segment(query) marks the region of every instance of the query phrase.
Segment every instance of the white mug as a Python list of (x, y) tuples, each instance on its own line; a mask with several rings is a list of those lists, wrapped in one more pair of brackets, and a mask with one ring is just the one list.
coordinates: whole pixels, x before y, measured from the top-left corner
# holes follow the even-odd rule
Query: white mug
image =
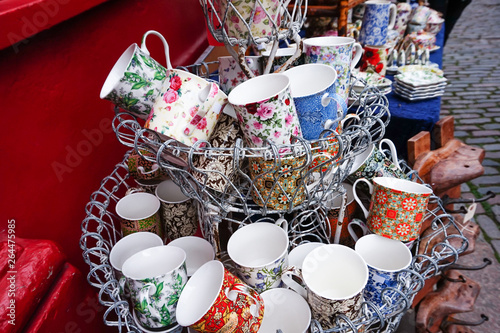
[(214, 250), (211, 244), (206, 240), (200, 237), (192, 236), (186, 236), (175, 239), (168, 244), (168, 246), (174, 246), (178, 247), (182, 249), (186, 252), (186, 264), (187, 272), (188, 276), (192, 276), (196, 271), (200, 267), (207, 262), (213, 260), (215, 256)]

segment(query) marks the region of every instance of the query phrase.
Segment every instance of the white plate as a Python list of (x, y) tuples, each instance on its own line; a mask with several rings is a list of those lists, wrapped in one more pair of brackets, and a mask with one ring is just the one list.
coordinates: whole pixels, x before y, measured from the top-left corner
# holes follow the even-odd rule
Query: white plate
[(395, 94), (408, 100), (413, 101), (429, 99), (442, 96), (443, 94), (443, 92), (433, 93), (435, 94), (429, 94), (418, 96), (411, 96), (400, 92), (396, 90), (394, 90)]
[(394, 88), (400, 90), (404, 91), (408, 93), (431, 93), (436, 91), (445, 89), (445, 88), (447, 84), (446, 83), (440, 84), (433, 86), (428, 86), (420, 88), (417, 88), (405, 85), (405, 84), (398, 81), (395, 81), (393, 85)]
[(442, 90), (426, 93), (417, 93), (419, 94), (412, 93), (408, 93), (404, 91), (398, 89), (394, 89), (394, 92), (400, 95), (404, 95), (406, 97), (416, 98), (423, 97), (438, 95), (442, 95), (444, 94), (444, 90)]

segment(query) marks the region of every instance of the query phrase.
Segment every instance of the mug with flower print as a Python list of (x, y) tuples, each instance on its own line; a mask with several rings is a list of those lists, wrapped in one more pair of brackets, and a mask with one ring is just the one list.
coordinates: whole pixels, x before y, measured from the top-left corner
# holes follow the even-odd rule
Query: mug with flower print
[(188, 197), (183, 193), (181, 188), (170, 179), (168, 179), (159, 184), (156, 189), (156, 195), (161, 203), (161, 214), (165, 228), (165, 235), (166, 239), (173, 240), (185, 236), (191, 236), (195, 234), (198, 228), (198, 210), (196, 200)]
[(259, 76), (248, 80), (233, 89), (227, 98), (234, 108), (247, 144), (252, 147), (263, 147), (268, 143), (272, 143), (276, 145), (290, 145), (293, 136), (302, 137), (299, 121), (290, 88), (290, 80), (285, 74), (274, 73)]
[[(430, 195), (432, 194), (432, 190), (428, 187), (418, 183), (403, 179), (388, 177), (376, 177), (372, 179), (374, 185), (368, 180), (364, 178), (358, 179), (353, 185), (353, 192), (355, 199), (360, 206), (367, 221), (367, 225), (370, 231), (379, 235), (405, 242), (414, 240), (419, 237), (421, 226), (424, 219)], [(357, 195), (356, 188), (360, 182), (367, 184), (371, 195), (370, 206), (367, 210)]]
[(200, 77), (186, 71), (175, 69), (167, 71), (165, 81), (161, 93), (156, 100), (145, 124), (144, 127), (155, 131), (160, 134), (164, 140), (174, 139), (185, 145), (190, 146), (201, 140), (206, 141), (212, 132), (223, 108), (227, 103), (227, 96), (219, 87), (216, 83), (208, 81)]
[(139, 118), (145, 119), (149, 114), (156, 98), (160, 94), (163, 83), (166, 77), (166, 69), (151, 57), (146, 45), (146, 40), (149, 35), (156, 35), (161, 39), (164, 45), (168, 69), (172, 69), (169, 58), (169, 47), (164, 37), (158, 32), (150, 30), (143, 37), (141, 47), (134, 43), (127, 48), (117, 61), (110, 72), (104, 83), (100, 93), (100, 98), (109, 100), (119, 107), (132, 113)]
[(118, 201), (115, 208), (116, 212), (121, 219), (121, 227), (123, 236), (131, 234), (135, 232), (143, 231), (152, 232), (163, 238), (163, 227), (159, 213), (160, 207), (160, 201), (153, 195), (149, 193), (139, 192), (126, 195)]
[(360, 44), (358, 44), (354, 38), (346, 37), (339, 37), (324, 36), (320, 37), (307, 38), (303, 41), (304, 49), (304, 55), (305, 63), (319, 63), (331, 66), (337, 71), (336, 93), (342, 97), (347, 105), (349, 96), (350, 78), (351, 72), (360, 60), (363, 51)]
[[(248, 78), (245, 73), (241, 68), (237, 61), (231, 56), (224, 56), (218, 58), (219, 65), (218, 67), (218, 71), (220, 88), (228, 95), (234, 87), (247, 80)], [(262, 74), (262, 67), (261, 56), (246, 56), (245, 61), (248, 67), (252, 72), (254, 76), (258, 76)]]
[(390, 47), (380, 46), (382, 47), (374, 46), (365, 46), (364, 51), (361, 62), (360, 71), (368, 72), (377, 73), (384, 77), (386, 73), (388, 57), (389, 55)]
[(229, 256), (234, 263), (238, 276), (246, 283), (260, 293), (267, 290), (281, 286), (281, 276), (288, 265), (288, 249), (289, 243), (287, 231), (288, 225), (287, 221), (283, 219), (279, 219), (275, 224), (266, 222), (260, 222), (249, 224), (240, 228), (231, 235), (227, 244), (227, 251)]
[(387, 44), (387, 34), (388, 30), (392, 30), (394, 26), (396, 18), (396, 5), (386, 0), (370, 0), (365, 3), (365, 11), (359, 37), (359, 42), (363, 45), (381, 46)]

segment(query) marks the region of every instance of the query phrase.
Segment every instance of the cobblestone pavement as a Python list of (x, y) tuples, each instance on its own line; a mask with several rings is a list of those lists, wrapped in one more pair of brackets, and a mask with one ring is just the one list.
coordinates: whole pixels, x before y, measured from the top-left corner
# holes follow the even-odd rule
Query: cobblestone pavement
[[(484, 258), (491, 258), (494, 264), (478, 271), (460, 271), (468, 278), (481, 284), (481, 291), (476, 301), (472, 312), (455, 315), (456, 319), (472, 322), (477, 322), (482, 314), (488, 315), (489, 320), (481, 325), (469, 328), (476, 333), (500, 333), (500, 320), (498, 314), (500, 307), (500, 265), (499, 261), (500, 245), (500, 75), (500, 0), (472, 0), (471, 4), (465, 9), (449, 37), (444, 49), (443, 68), (449, 84), (441, 103), (441, 117), (452, 115), (455, 119), (455, 137), (470, 145), (482, 147), (487, 153), (483, 164), (485, 170), (484, 175), (462, 185), (462, 198), (479, 198), (489, 191), (493, 191), (497, 196), (477, 206), (475, 220), (481, 228), (482, 233), (477, 240), (475, 251), (460, 258), (459, 263), (468, 266), (476, 266), (481, 264)], [(415, 332), (411, 310), (399, 326), (398, 333), (411, 333)]]
[(475, 304), (473, 312), (457, 315), (456, 318), (469, 321), (477, 321), (483, 313), (489, 317), (489, 321), (471, 329), (476, 333), (489, 332), (500, 332), (500, 321), (497, 314), (500, 309), (500, 295), (499, 291), (500, 271), (499, 257), (500, 249), (500, 76), (500, 0), (472, 0), (471, 4), (465, 9), (453, 30), (444, 49), (443, 64), (444, 72), (450, 83), (442, 99), (441, 116), (453, 115), (455, 119), (455, 136), (470, 145), (482, 147), (487, 152), (483, 165), (485, 170), (484, 175), (462, 185), (462, 197), (471, 198), (480, 198), (489, 190), (498, 195), (477, 207), (475, 220), (482, 229), (482, 234), (477, 241), (475, 251), (471, 254), (462, 257), (459, 262), (469, 266), (477, 266), (486, 257), (493, 260), (493, 264), (480, 271), (463, 271), (464, 275), (481, 284), (481, 291)]

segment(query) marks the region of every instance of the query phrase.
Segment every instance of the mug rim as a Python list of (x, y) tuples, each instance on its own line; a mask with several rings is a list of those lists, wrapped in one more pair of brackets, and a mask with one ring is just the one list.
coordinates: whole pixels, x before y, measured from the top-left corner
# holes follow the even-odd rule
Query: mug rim
[[(161, 182), (156, 186), (155, 191), (155, 195), (161, 203), (174, 204), (183, 203), (189, 201), (191, 198), (183, 193), (181, 189), (174, 181), (170, 179), (166, 179)], [(180, 190), (176, 193), (173, 193), (171, 188), (170, 191), (166, 191), (163, 193), (158, 193), (162, 191), (162, 190), (166, 185), (161, 186), (163, 185), (161, 184), (171, 184)], [(169, 200), (162, 198), (161, 194), (166, 194), (175, 195), (176, 197), (175, 199)], [(178, 199), (178, 198), (181, 194), (182, 195), (183, 199)]]
[[(119, 84), (124, 74), (128, 68), (133, 58), (133, 54), (137, 51), (142, 52), (137, 43), (133, 43), (124, 51), (115, 63), (112, 68), (105, 80), (101, 89), (100, 94), (100, 99), (105, 99)], [(121, 71), (118, 73), (116, 72)]]
[[(257, 76), (241, 83), (232, 90), (227, 97), (228, 98), (228, 102), (234, 106), (244, 106), (255, 103), (260, 104), (272, 98), (281, 94), (285, 91), (290, 88), (290, 79), (285, 75), (281, 73), (271, 73)], [(246, 93), (243, 92), (248, 91), (249, 87), (252, 87), (259, 84), (260, 81), (265, 81), (270, 79), (268, 78), (277, 78), (272, 86), (277, 85), (276, 80), (285, 81), (280, 83), (285, 86), (278, 90), (273, 90), (268, 93), (262, 94), (262, 96), (253, 96), (251, 100)]]
[[(139, 244), (133, 243), (135, 245), (133, 249), (129, 249), (132, 247), (129, 243), (137, 238), (141, 238), (146, 237), (146, 241), (159, 241), (159, 244), (157, 246), (163, 245), (163, 241), (160, 236), (156, 234), (151, 232), (140, 231), (129, 234), (123, 237), (115, 243), (111, 250), (109, 254), (109, 259), (111, 266), (115, 269), (120, 271), (124, 264), (127, 259), (136, 253), (141, 251), (147, 248), (154, 247), (157, 245), (151, 245), (134, 252), (122, 261), (115, 257), (122, 253), (123, 250), (132, 251), (137, 249), (138, 245)], [(121, 264), (117, 263), (117, 261), (121, 262)], [(118, 268), (117, 266), (121, 266)]]
[[(419, 195), (429, 195), (433, 193), (432, 189), (422, 184), (405, 179), (398, 178), (392, 177), (374, 177), (372, 180), (373, 182), (382, 187), (391, 189), (391, 190)], [(401, 189), (401, 187), (405, 187), (405, 188), (406, 189)], [(397, 186), (402, 186), (398, 188)], [(409, 189), (406, 187), (410, 187)]]
[[(161, 205), (160, 201), (155, 195), (145, 192), (137, 192), (125, 196), (118, 201), (115, 207), (116, 212), (122, 219), (134, 221), (142, 220), (150, 217), (157, 213)], [(128, 208), (129, 201), (135, 202), (137, 200), (133, 198), (141, 196), (148, 200), (150, 205), (151, 205), (151, 209), (152, 213), (148, 211), (140, 215), (131, 216), (132, 214), (126, 217), (121, 208), (123, 205)], [(141, 208), (145, 208), (144, 205), (141, 205)]]
[[(290, 86), (292, 98), (301, 98), (313, 96), (317, 94), (324, 93), (331, 88), (334, 90), (335, 84), (337, 80), (337, 73), (335, 69), (331, 66), (325, 64), (319, 63), (309, 63), (294, 67), (293, 67), (283, 72), (284, 75), (287, 75), (290, 80)], [(303, 81), (301, 80), (296, 81), (292, 78), (302, 75), (299, 74), (304, 71), (307, 73), (310, 73), (310, 68), (315, 68), (329, 72), (328, 74), (333, 76), (329, 77), (328, 85), (322, 87), (313, 92), (306, 91), (296, 95), (293, 89), (294, 87), (294, 82)], [(319, 82), (319, 77), (316, 82), (323, 84), (323, 82)]]
[[(411, 263), (412, 259), (412, 255), (410, 249), (403, 242), (398, 240), (385, 237), (374, 233), (375, 234), (368, 234), (361, 237), (358, 240), (355, 244), (355, 251), (359, 253), (363, 258), (368, 266), (379, 271), (391, 273), (398, 272), (404, 269), (408, 268)], [(406, 260), (404, 265), (401, 265), (402, 267), (387, 269), (389, 268), (384, 268), (380, 265), (369, 263), (368, 261), (362, 253), (361, 246), (365, 246), (372, 238), (379, 241), (375, 244), (379, 246), (374, 248), (375, 253), (384, 243), (389, 244), (394, 252), (396, 248), (401, 249), (401, 255), (404, 251), (404, 256)], [(394, 261), (393, 257), (391, 261)]]
[[(176, 270), (181, 268), (185, 264), (186, 258), (186, 252), (180, 248), (173, 246), (162, 245), (145, 249), (134, 254), (125, 261), (122, 267), (122, 272), (126, 278), (137, 281), (140, 281), (145, 279), (165, 276)], [(167, 268), (165, 264), (154, 267), (163, 271), (156, 274), (148, 274), (144, 271), (140, 272), (133, 272), (136, 274), (131, 274), (130, 270), (136, 268), (137, 264), (133, 263), (144, 256), (150, 257), (155, 254), (157, 257), (173, 259), (173, 261)], [(176, 258), (172, 258), (175, 254)], [(174, 252), (169, 254), (168, 252)]]
[[(324, 47), (339, 46), (351, 44), (353, 44), (357, 41), (355, 39), (350, 37), (332, 36), (318, 36), (320, 37), (315, 37), (304, 39), (303, 42), (304, 46), (311, 46)], [(345, 42), (339, 43), (331, 43), (336, 40), (341, 40)], [(322, 41), (322, 43), (317, 43), (313, 44), (313, 43), (318, 41)], [(327, 41), (331, 41), (328, 44)]]

